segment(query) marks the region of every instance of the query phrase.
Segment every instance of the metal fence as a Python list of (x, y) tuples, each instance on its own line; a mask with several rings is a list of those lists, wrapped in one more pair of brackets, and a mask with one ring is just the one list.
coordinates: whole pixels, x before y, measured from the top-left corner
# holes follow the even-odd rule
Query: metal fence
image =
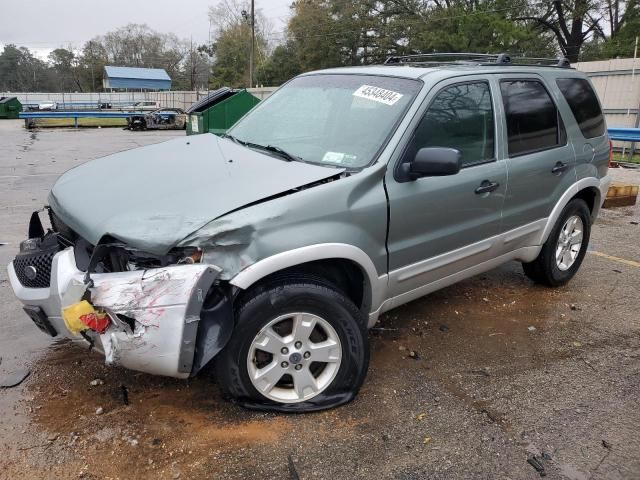
[[(208, 91), (163, 91), (161, 92), (116, 92), (86, 93), (36, 93), (14, 92), (0, 93), (0, 96), (15, 96), (25, 106), (54, 102), (59, 106), (70, 107), (76, 109), (85, 109), (96, 108), (100, 104), (110, 104), (115, 110), (119, 107), (129, 107), (139, 102), (154, 102), (161, 108), (187, 108), (201, 98), (207, 95)], [(264, 87), (260, 88), (247, 89), (254, 95), (262, 100), (267, 97), (274, 91), (276, 87)]]
[[(628, 58), (624, 59), (614, 59), (602, 61), (582, 62), (575, 64), (575, 68), (586, 73), (593, 83), (602, 104), (608, 127), (619, 128), (638, 128), (640, 124), (640, 59)], [(619, 150), (623, 149), (628, 150), (630, 144), (616, 140), (613, 147)]]

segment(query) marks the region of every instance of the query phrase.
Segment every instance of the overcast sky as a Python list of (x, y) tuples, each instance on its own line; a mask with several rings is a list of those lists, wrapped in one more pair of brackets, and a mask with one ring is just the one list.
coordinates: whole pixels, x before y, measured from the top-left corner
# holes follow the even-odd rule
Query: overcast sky
[[(173, 32), (181, 38), (193, 38), (194, 43), (205, 43), (209, 34), (208, 7), (222, 0), (27, 0), (1, 0), (0, 13), (0, 45), (11, 43), (32, 49), (40, 56), (46, 56), (50, 50), (61, 46), (79, 48), (89, 39), (130, 23), (145, 23), (154, 30), (165, 32)], [(275, 31), (279, 33), (284, 27), (292, 0), (255, 0), (256, 9), (261, 9), (263, 13), (271, 22)]]

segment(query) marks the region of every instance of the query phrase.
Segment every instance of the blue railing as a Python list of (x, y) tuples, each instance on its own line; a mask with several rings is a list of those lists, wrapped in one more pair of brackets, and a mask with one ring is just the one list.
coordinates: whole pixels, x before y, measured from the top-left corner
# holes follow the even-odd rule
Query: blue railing
[(101, 105), (110, 105), (109, 109), (113, 109), (117, 110), (123, 108), (133, 106), (140, 101), (100, 101), (78, 102), (61, 102), (44, 100), (39, 102), (22, 102), (23, 107), (29, 108), (38, 111), (39, 104), (54, 104), (55, 108), (54, 111), (59, 110), (70, 110), (74, 109), (85, 110), (99, 110)]
[(126, 118), (135, 115), (144, 115), (149, 112), (131, 112), (95, 111), (91, 112), (79, 111), (70, 112), (48, 111), (42, 112), (21, 112), (18, 117), (26, 120), (30, 119), (49, 118), (74, 118), (74, 127), (78, 128), (78, 118)]
[(608, 128), (608, 133), (611, 140), (619, 141), (634, 142), (640, 142), (640, 128)]

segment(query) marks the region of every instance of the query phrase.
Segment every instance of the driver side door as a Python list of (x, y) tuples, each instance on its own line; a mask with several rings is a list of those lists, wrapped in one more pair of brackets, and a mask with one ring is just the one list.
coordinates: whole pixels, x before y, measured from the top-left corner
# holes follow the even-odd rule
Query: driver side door
[[(425, 101), (425, 108), (412, 129), (402, 156), (394, 168), (389, 168), (385, 180), (390, 204), (388, 243), (389, 267), (389, 297), (401, 296), (389, 308), (425, 294), (420, 288), (490, 259), (495, 246), (493, 237), (499, 234), (507, 180), (507, 171), (499, 138), (498, 117), (494, 82), (487, 78), (473, 76), (462, 79), (458, 78), (436, 85)], [(425, 177), (414, 180), (404, 180), (398, 176), (402, 164), (413, 161), (419, 149), (427, 147), (447, 147), (459, 150), (462, 155), (461, 171), (454, 175)]]

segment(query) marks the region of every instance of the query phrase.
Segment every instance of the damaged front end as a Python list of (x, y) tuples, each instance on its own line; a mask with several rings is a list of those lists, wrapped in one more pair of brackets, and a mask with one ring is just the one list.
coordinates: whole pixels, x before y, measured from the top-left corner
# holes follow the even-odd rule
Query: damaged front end
[(97, 350), (104, 353), (107, 364), (116, 365), (148, 373), (184, 378), (195, 374), (224, 347), (232, 334), (233, 320), (229, 288), (219, 281), (220, 270), (214, 266), (200, 263), (201, 251), (194, 248), (176, 250), (164, 255), (149, 254), (132, 249), (112, 238), (106, 238), (94, 246), (80, 238), (50, 212), (52, 228), (45, 232), (37, 212), (32, 216), (28, 240), (22, 243), (20, 252), (8, 268), (9, 278), (16, 295), (25, 305), (25, 310), (40, 329), (53, 336), (81, 337)]

